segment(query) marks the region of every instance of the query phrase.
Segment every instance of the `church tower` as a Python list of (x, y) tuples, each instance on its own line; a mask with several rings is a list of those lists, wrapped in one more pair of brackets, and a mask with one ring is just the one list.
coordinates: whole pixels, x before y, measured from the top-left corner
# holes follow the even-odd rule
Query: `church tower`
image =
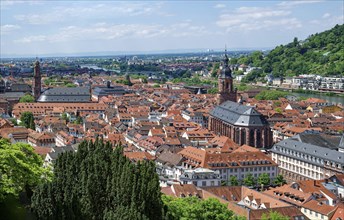
[(231, 70), (228, 64), (229, 60), (227, 55), (227, 51), (225, 49), (225, 57), (219, 71), (218, 78), (218, 88), (219, 92), (217, 95), (217, 104), (219, 105), (226, 101), (230, 101), (237, 102), (237, 91), (238, 90), (234, 89), (233, 82), (233, 78), (231, 72)]
[(41, 94), (41, 80), (40, 65), (39, 61), (36, 61), (34, 64), (34, 73), (32, 89), (33, 96), (35, 100), (36, 101), (37, 101)]

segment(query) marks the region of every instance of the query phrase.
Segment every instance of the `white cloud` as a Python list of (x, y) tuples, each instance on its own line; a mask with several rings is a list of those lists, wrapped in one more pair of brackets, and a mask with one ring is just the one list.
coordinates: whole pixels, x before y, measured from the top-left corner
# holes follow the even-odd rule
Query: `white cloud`
[(240, 7), (229, 13), (221, 15), (216, 23), (220, 27), (226, 27), (227, 31), (236, 30), (247, 30), (245, 31), (253, 30), (268, 29), (272, 27), (279, 26), (283, 29), (289, 29), (302, 27), (302, 23), (295, 18), (288, 17), (292, 11), (279, 9), (264, 7)]
[(175, 37), (196, 36), (210, 34), (204, 26), (193, 25), (187, 22), (177, 23), (168, 26), (164, 25), (150, 24), (152, 25), (140, 24), (109, 24), (102, 22), (104, 23), (96, 23), (85, 27), (75, 26), (67, 26), (59, 29), (57, 33), (49, 35), (37, 35), (27, 36), (15, 41), (19, 43), (27, 43), (45, 41), (49, 43), (62, 42), (68, 42), (82, 40), (90, 40), (94, 41), (99, 40), (128, 39), (138, 39), (160, 37)]
[(58, 22), (68, 21), (72, 22), (78, 20), (84, 21), (86, 19), (93, 19), (96, 17), (104, 17), (113, 18), (120, 17), (143, 16), (152, 15), (154, 14), (162, 16), (171, 16), (171, 14), (165, 13), (161, 10), (162, 4), (160, 3), (154, 3), (128, 2), (118, 2), (114, 7), (113, 4), (98, 4), (90, 6), (77, 6), (61, 7), (57, 7), (53, 9), (47, 13), (33, 14), (20, 14), (14, 15), (14, 18), (20, 21), (34, 25), (50, 24)]
[(25, 37), (21, 39), (17, 40), (15, 40), (15, 42), (22, 43), (28, 43), (39, 42), (46, 41), (47, 37), (44, 35), (34, 35), (36, 36), (31, 36)]
[(19, 25), (15, 25), (8, 24), (0, 26), (0, 34), (3, 35), (7, 34), (13, 31), (17, 30), (21, 28)]
[(332, 15), (328, 13), (325, 13), (322, 17), (322, 19), (314, 19), (309, 21), (310, 24), (322, 27), (325, 29), (331, 28), (337, 24), (341, 24), (340, 25), (344, 23), (344, 15), (340, 15), (338, 16)]
[(278, 4), (278, 6), (287, 7), (291, 7), (304, 4), (310, 4), (322, 2), (324, 0), (300, 0), (302, 1), (296, 0), (291, 0), (289, 1), (284, 1)]
[(217, 4), (213, 7), (216, 8), (226, 8), (226, 5), (224, 4)]
[(34, 25), (39, 25), (48, 24), (59, 21), (64, 20), (64, 18), (63, 14), (57, 14), (51, 13), (53, 14), (38, 14), (20, 15), (15, 15), (14, 18), (19, 21), (20, 21)]
[(330, 13), (326, 13), (321, 17), (326, 18), (327, 18), (331, 16), (331, 14)]

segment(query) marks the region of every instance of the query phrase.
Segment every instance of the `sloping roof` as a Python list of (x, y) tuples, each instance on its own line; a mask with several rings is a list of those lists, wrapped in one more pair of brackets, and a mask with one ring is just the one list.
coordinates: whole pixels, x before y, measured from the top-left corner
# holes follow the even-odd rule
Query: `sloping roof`
[(321, 147), (316, 145), (305, 143), (299, 141), (291, 138), (285, 140), (283, 140), (275, 144), (271, 151), (277, 154), (284, 155), (309, 163), (322, 166), (321, 161), (302, 158), (297, 156), (299, 154), (288, 154), (288, 152), (282, 149), (286, 149), (301, 153), (301, 154), (315, 156), (315, 157), (330, 161), (333, 161), (340, 164), (344, 165), (343, 158), (344, 160), (344, 153), (341, 153), (336, 150), (330, 149), (325, 147)]
[(310, 219), (304, 215), (298, 208), (291, 206), (287, 206), (289, 207), (279, 207), (266, 209), (262, 209), (250, 210), (249, 215), (249, 219), (252, 220), (260, 220), (262, 216), (264, 213), (267, 214), (270, 212), (277, 212), (284, 216), (288, 216), (292, 218), (289, 219), (296, 219), (296, 217), (298, 217), (303, 216), (304, 218), (302, 219), (306, 220)]
[(297, 140), (303, 143), (307, 143), (313, 145), (336, 150), (340, 144), (341, 136), (337, 136), (322, 134), (305, 132), (292, 137), (292, 139)]
[(164, 152), (160, 154), (158, 158), (155, 160), (158, 162), (165, 163), (163, 164), (168, 163), (175, 166), (180, 165), (181, 162), (183, 158), (182, 156), (178, 154), (165, 151)]
[(302, 205), (304, 206), (303, 207), (314, 211), (318, 213), (320, 213), (324, 215), (328, 215), (332, 212), (338, 207), (334, 206), (331, 206), (321, 202), (319, 202), (315, 200), (311, 200)]
[(31, 90), (31, 89), (30, 85), (26, 84), (12, 84), (11, 87), (11, 92), (30, 92)]
[(92, 94), (97, 96), (104, 95), (102, 96), (113, 95), (121, 95), (125, 94), (125, 92), (124, 87), (120, 86), (115, 86), (113, 87), (95, 87), (92, 92)]
[(220, 105), (215, 107), (210, 113), (212, 116), (220, 119), (230, 124), (241, 126), (264, 126), (268, 125), (268, 123), (264, 116), (257, 112), (253, 107), (242, 105), (238, 103), (230, 101), (226, 101)]
[(49, 89), (45, 91), (41, 95), (38, 100), (38, 102), (89, 102), (91, 101), (91, 97), (90, 90), (88, 87), (77, 87), (73, 88), (65, 87), (57, 87), (59, 88), (55, 88)]

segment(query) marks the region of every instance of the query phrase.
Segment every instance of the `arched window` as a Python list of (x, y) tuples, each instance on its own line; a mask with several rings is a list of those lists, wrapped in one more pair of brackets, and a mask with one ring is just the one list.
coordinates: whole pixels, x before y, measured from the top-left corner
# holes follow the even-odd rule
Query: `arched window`
[(262, 146), (261, 139), (261, 130), (258, 129), (257, 132), (257, 146), (255, 147), (259, 147), (258, 148)]
[(254, 143), (254, 129), (250, 129), (249, 138), (249, 145), (251, 146), (255, 146)]
[(242, 129), (241, 132), (241, 144), (243, 144), (241, 145), (246, 144), (246, 129)]

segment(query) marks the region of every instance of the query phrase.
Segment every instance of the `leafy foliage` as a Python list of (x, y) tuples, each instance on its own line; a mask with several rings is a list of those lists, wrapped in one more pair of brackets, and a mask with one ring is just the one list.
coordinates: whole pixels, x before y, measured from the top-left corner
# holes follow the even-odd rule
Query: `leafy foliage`
[(82, 117), (78, 115), (76, 118), (77, 119), (73, 122), (76, 124), (81, 124), (83, 122), (83, 118)]
[(275, 211), (270, 211), (269, 214), (266, 214), (264, 213), (261, 218), (263, 220), (288, 220), (291, 218), (288, 216), (284, 216), (281, 214)]
[(269, 90), (264, 90), (260, 92), (260, 93), (255, 96), (255, 99), (260, 100), (279, 100), (277, 99), (283, 97), (285, 98), (288, 94), (288, 92), (279, 91)]
[(210, 88), (212, 89), (208, 89), (207, 92), (209, 94), (217, 94), (218, 92), (218, 88)]
[(281, 186), (285, 184), (286, 184), (286, 180), (284, 179), (283, 175), (279, 174), (279, 176), (278, 174), (274, 180), (274, 184), (280, 185)]
[(67, 113), (63, 112), (65, 113), (62, 113), (61, 117), (63, 121), (64, 119), (67, 123), (70, 119), (68, 115), (67, 114)]
[(268, 174), (267, 173), (263, 173), (259, 175), (257, 181), (259, 185), (265, 185), (265, 186), (270, 184), (270, 178)]
[(318, 74), (326, 76), (331, 75), (343, 75), (344, 71), (344, 25), (336, 25), (335, 27), (327, 31), (309, 36), (305, 41), (300, 41), (294, 37), (294, 41), (284, 46), (278, 46), (267, 55), (261, 64), (263, 68), (264, 72), (268, 73), (272, 72), (274, 76), (296, 76), (302, 74)]
[(40, 183), (45, 181), (49, 179), (49, 172), (43, 168), (43, 161), (41, 157), (35, 153), (33, 148), (30, 145), (22, 143), (11, 144), (8, 140), (4, 139), (0, 139), (0, 204), (5, 197), (9, 195), (18, 196), (19, 193), (25, 191), (29, 194), (31, 193), (31, 189)]
[(35, 130), (35, 126), (33, 113), (31, 112), (24, 112), (21, 115), (20, 120), (20, 122), (21, 120), (20, 125), (25, 127), (28, 128)]
[(19, 102), (22, 103), (31, 103), (35, 101), (34, 97), (32, 95), (28, 94), (24, 95), (24, 96), (20, 98)]
[(230, 209), (229, 211), (225, 204), (219, 202), (217, 199), (211, 198), (204, 200), (202, 200), (196, 197), (174, 198), (167, 196), (163, 195), (162, 198), (166, 211), (166, 218), (172, 220), (180, 220), (178, 219), (187, 220), (236, 220), (238, 219)]
[(238, 186), (239, 184), (239, 182), (236, 176), (232, 175), (231, 177), (230, 175), (229, 182), (230, 180), (230, 185), (233, 186)]
[(263, 73), (262, 69), (255, 69), (253, 70), (244, 77), (241, 81), (241, 82), (246, 83), (256, 82), (259, 77), (260, 79), (263, 75)]
[(155, 171), (155, 164), (152, 162), (143, 162), (133, 163), (123, 155), (123, 150), (120, 146), (113, 149), (110, 143), (104, 143), (100, 139), (93, 142), (89, 142), (85, 141), (80, 144), (77, 152), (70, 152), (62, 153), (58, 158), (54, 166), (54, 178), (52, 182), (40, 185), (36, 190), (32, 198), (32, 209), (39, 219), (162, 219), (162, 203), (158, 177)]
[(249, 186), (255, 186), (255, 180), (252, 174), (250, 173), (248, 173), (244, 179), (243, 181), (244, 185)]
[(259, 79), (258, 78), (271, 73), (276, 77), (288, 77), (297, 76), (303, 74), (317, 74), (325, 76), (336, 75), (344, 75), (344, 25), (337, 25), (329, 30), (309, 36), (305, 41), (300, 41), (296, 38), (290, 43), (286, 45), (280, 45), (276, 47), (265, 56), (263, 52), (259, 51), (256, 51), (248, 55), (237, 58), (232, 58), (230, 61), (231, 64), (241, 64), (250, 65), (256, 67), (262, 67), (262, 71), (253, 71), (243, 78), (243, 82), (253, 82)]

